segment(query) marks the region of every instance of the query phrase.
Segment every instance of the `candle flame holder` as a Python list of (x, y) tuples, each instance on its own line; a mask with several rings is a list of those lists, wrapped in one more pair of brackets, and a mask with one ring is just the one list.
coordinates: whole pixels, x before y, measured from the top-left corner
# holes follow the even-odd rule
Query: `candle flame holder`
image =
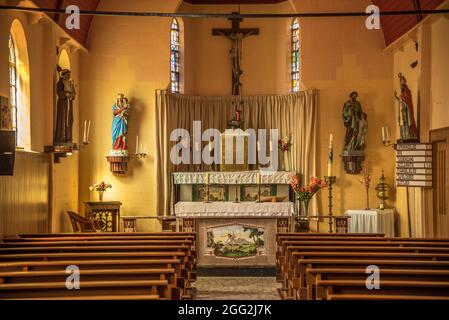
[(329, 197), (328, 195), (329, 202), (328, 206), (329, 210), (328, 219), (329, 217), (329, 233), (333, 233), (333, 218), (334, 220), (333, 213), (333, 196), (332, 192), (333, 190), (333, 186), (336, 182), (336, 176), (325, 176), (325, 181), (327, 184), (329, 192)]

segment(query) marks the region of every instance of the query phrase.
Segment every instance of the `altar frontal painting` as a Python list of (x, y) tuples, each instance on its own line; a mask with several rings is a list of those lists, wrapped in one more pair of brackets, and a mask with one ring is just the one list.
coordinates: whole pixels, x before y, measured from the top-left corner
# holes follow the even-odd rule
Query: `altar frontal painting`
[(207, 254), (218, 257), (236, 259), (247, 258), (265, 254), (265, 243), (264, 236), (265, 232), (264, 228), (254, 226), (238, 224), (222, 225), (222, 226), (211, 227), (206, 229), (207, 235)]

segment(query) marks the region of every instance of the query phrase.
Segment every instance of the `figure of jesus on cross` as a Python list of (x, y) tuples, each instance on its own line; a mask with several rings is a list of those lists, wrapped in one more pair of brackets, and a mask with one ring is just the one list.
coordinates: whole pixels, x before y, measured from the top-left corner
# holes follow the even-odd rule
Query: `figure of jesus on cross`
[[(242, 54), (242, 45), (243, 39), (249, 36), (254, 35), (259, 35), (259, 28), (245, 29), (240, 29), (240, 23), (244, 20), (238, 17), (228, 18), (232, 23), (232, 29), (212, 29), (212, 36), (224, 36), (231, 40), (232, 44), (231, 45), (230, 53), (232, 72), (232, 95), (236, 96), (240, 95), (240, 91), (242, 84), (240, 80), (243, 73), (241, 68)], [(233, 11), (233, 15), (237, 15), (239, 14)]]

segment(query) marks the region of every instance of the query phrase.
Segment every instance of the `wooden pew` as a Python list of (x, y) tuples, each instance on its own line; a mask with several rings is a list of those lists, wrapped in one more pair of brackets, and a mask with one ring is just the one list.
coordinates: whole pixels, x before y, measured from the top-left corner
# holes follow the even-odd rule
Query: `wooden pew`
[(380, 280), (380, 290), (367, 290), (365, 280), (317, 280), (317, 300), (327, 300), (329, 295), (343, 295), (348, 294), (355, 295), (359, 294), (370, 295), (384, 295), (398, 295), (407, 297), (412, 300), (415, 297), (423, 296), (449, 299), (449, 281), (420, 281), (398, 280)]
[(69, 237), (78, 236), (82, 237), (87, 236), (105, 237), (112, 236), (119, 237), (124, 236), (124, 237), (147, 236), (196, 236), (196, 232), (140, 232), (132, 233), (118, 232), (114, 233), (94, 232), (88, 233), (49, 233), (51, 234), (45, 233), (26, 233), (17, 235), (17, 237), (23, 238), (40, 237)]
[[(449, 270), (449, 261), (416, 260), (385, 259), (381, 258), (365, 259), (300, 259), (298, 262), (299, 268), (307, 274), (307, 270), (326, 268), (353, 269), (358, 269), (362, 268), (365, 269), (372, 264), (378, 266), (381, 270), (385, 269), (412, 270)], [(296, 293), (292, 298), (297, 299), (307, 299), (308, 288), (301, 287), (299, 279), (297, 278), (292, 280), (293, 284), (299, 288)]]
[[(325, 247), (330, 249), (326, 251), (335, 251), (342, 250), (338, 247), (346, 247), (350, 250), (355, 251), (359, 251), (354, 247), (359, 247), (360, 249), (372, 247), (383, 247), (387, 248), (404, 247), (409, 247), (409, 249), (386, 249), (382, 251), (390, 251), (388, 250), (399, 251), (428, 252), (438, 252), (443, 253), (448, 249), (438, 249), (441, 248), (449, 248), (449, 242), (444, 242), (438, 241), (434, 242), (426, 241), (407, 241), (403, 238), (402, 241), (391, 241), (387, 238), (374, 238), (370, 241), (364, 240), (356, 240), (348, 239), (331, 241), (309, 240), (306, 238), (300, 241), (284, 241), (282, 244), (282, 249), (278, 252), (277, 261), (277, 278), (280, 282), (285, 280), (285, 273), (291, 256), (291, 252), (303, 250), (311, 251), (313, 247), (322, 252)], [(367, 249), (367, 251), (372, 251), (376, 249)], [(384, 241), (381, 239), (387, 239)]]
[[(3, 277), (4, 284), (30, 285), (29, 290), (33, 290), (33, 284), (47, 283), (51, 284), (65, 282), (66, 277), (65, 268), (69, 265), (76, 265), (87, 278), (81, 281), (101, 282), (114, 281), (132, 281), (163, 280), (168, 281), (169, 296), (158, 293), (145, 294), (131, 293), (133, 296), (145, 299), (159, 297), (163, 299), (167, 298), (186, 298), (190, 280), (193, 280), (194, 269), (196, 268), (195, 233), (184, 233), (104, 234), (93, 234), (27, 235), (5, 238), (0, 245), (0, 273)], [(168, 274), (154, 268), (158, 267), (165, 268), (173, 268), (174, 274), (172, 278), (164, 279)], [(99, 298), (110, 296), (98, 293)], [(144, 274), (145, 270), (153, 270)]]
[[(177, 300), (181, 299), (181, 290), (178, 289), (177, 276), (174, 269), (105, 269), (101, 270), (97, 269), (84, 269), (80, 269), (80, 279), (83, 284), (86, 281), (115, 281), (158, 280), (168, 280), (168, 287), (171, 292), (171, 298)], [(49, 282), (65, 282), (68, 276), (64, 267), (59, 270), (41, 271), (32, 271), (0, 272), (0, 284), (17, 284)]]
[(307, 295), (306, 286), (306, 268), (300, 264), (299, 260), (316, 259), (336, 259), (349, 260), (353, 259), (358, 260), (366, 260), (368, 261), (377, 259), (388, 260), (416, 260), (439, 261), (449, 261), (449, 254), (431, 253), (411, 253), (389, 252), (293, 252), (289, 272), (292, 276), (288, 284), (288, 288), (289, 292), (296, 296), (297, 289), (298, 291), (299, 289), (301, 298), (305, 299)]
[[(171, 239), (169, 240), (95, 240), (87, 241), (73, 240), (67, 241), (53, 241), (11, 242), (0, 243), (0, 254), (8, 253), (45, 252), (55, 251), (56, 252), (69, 252), (69, 247), (71, 252), (80, 251), (78, 252), (107, 251), (150, 251), (185, 251), (189, 264), (187, 268), (191, 274), (190, 280), (196, 279), (196, 253), (193, 248), (192, 240), (175, 240)], [(110, 249), (105, 247), (110, 245)], [(13, 250), (12, 248), (18, 248)]]
[[(347, 268), (344, 267), (340, 268), (307, 268), (307, 299), (312, 300), (319, 296), (316, 292), (316, 283), (320, 280), (366, 280), (369, 275), (366, 272), (366, 268)], [(380, 271), (380, 278), (382, 281), (387, 280), (416, 281), (447, 281), (449, 278), (449, 269), (444, 270), (406, 269), (400, 269), (382, 268)], [(324, 294), (320, 293), (321, 297)]]
[(59, 273), (64, 272), (68, 266), (74, 265), (80, 268), (82, 274), (87, 271), (92, 272), (96, 271), (109, 273), (114, 272), (126, 274), (130, 275), (131, 279), (134, 277), (136, 270), (173, 270), (175, 273), (175, 282), (172, 291), (172, 295), (173, 299), (188, 298), (188, 292), (187, 281), (180, 275), (181, 265), (181, 261), (177, 259), (144, 259), (140, 260), (77, 260), (55, 261), (34, 261), (6, 262), (0, 263), (0, 274), (8, 274), (22, 272), (55, 272)]
[(326, 252), (391, 252), (438, 253), (449, 253), (449, 243), (445, 244), (441, 243), (434, 243), (431, 247), (428, 242), (423, 244), (429, 244), (426, 246), (420, 246), (424, 243), (419, 242), (397, 243), (373, 241), (374, 242), (359, 242), (355, 241), (351, 242), (341, 242), (327, 243), (324, 245), (315, 245), (315, 242), (300, 242), (302, 244), (286, 246), (282, 255), (277, 258), (278, 280), (285, 281), (285, 275), (290, 269), (290, 261), (293, 256), (292, 253), (299, 252), (309, 252), (313, 251), (317, 252), (321, 251)]
[(65, 300), (71, 300), (69, 301), (75, 300), (88, 301), (92, 300), (99, 301), (113, 301), (117, 300), (122, 301), (128, 300), (135, 301), (143, 301), (160, 300), (160, 296), (158, 295), (144, 294), (146, 295), (136, 295), (116, 296), (104, 295), (86, 296), (80, 295), (73, 297), (74, 296), (59, 297), (55, 297), (47, 298), (49, 297), (32, 298), (10, 299), (5, 300), (32, 300), (30, 301), (37, 300), (41, 301), (50, 300), (58, 300), (56, 301)]
[(8, 284), (0, 284), (0, 299), (16, 299), (66, 297), (81, 297), (114, 296), (118, 298), (129, 295), (157, 295), (162, 299), (167, 300), (171, 299), (171, 294), (167, 280), (134, 280), (130, 281), (82, 281), (80, 290), (68, 290), (65, 281), (59, 282), (18, 283)]
[[(174, 252), (172, 253), (180, 252), (184, 253), (185, 257), (186, 269), (193, 275), (196, 268), (196, 259), (194, 254), (190, 250), (190, 243), (179, 242), (168, 245), (144, 245), (149, 242), (137, 244), (131, 241), (127, 242), (114, 241), (96, 242), (90, 242), (88, 246), (79, 241), (63, 242), (53, 242), (26, 243), (6, 243), (0, 244), (0, 262), (10, 258), (15, 259), (21, 257), (11, 256), (11, 254), (19, 254), (25, 257), (25, 254), (42, 253), (73, 253), (78, 252), (82, 253), (99, 252), (123, 252), (127, 253), (150, 252)], [(155, 242), (151, 241), (150, 244), (157, 244), (160, 242)]]

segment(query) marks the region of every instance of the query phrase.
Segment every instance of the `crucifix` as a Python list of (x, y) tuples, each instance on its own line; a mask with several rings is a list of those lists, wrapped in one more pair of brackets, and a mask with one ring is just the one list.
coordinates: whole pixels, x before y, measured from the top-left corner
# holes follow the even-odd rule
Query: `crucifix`
[[(232, 29), (212, 29), (212, 36), (224, 36), (232, 41), (231, 47), (230, 54), (232, 70), (232, 95), (236, 96), (240, 96), (240, 91), (242, 84), (240, 81), (240, 77), (242, 76), (243, 72), (241, 68), (242, 52), (242, 43), (243, 39), (249, 36), (254, 36), (259, 35), (259, 28), (243, 29), (240, 28), (240, 24), (244, 19), (237, 17), (232, 17), (228, 19), (232, 22)], [(238, 12), (233, 12), (232, 15), (238, 15)]]

